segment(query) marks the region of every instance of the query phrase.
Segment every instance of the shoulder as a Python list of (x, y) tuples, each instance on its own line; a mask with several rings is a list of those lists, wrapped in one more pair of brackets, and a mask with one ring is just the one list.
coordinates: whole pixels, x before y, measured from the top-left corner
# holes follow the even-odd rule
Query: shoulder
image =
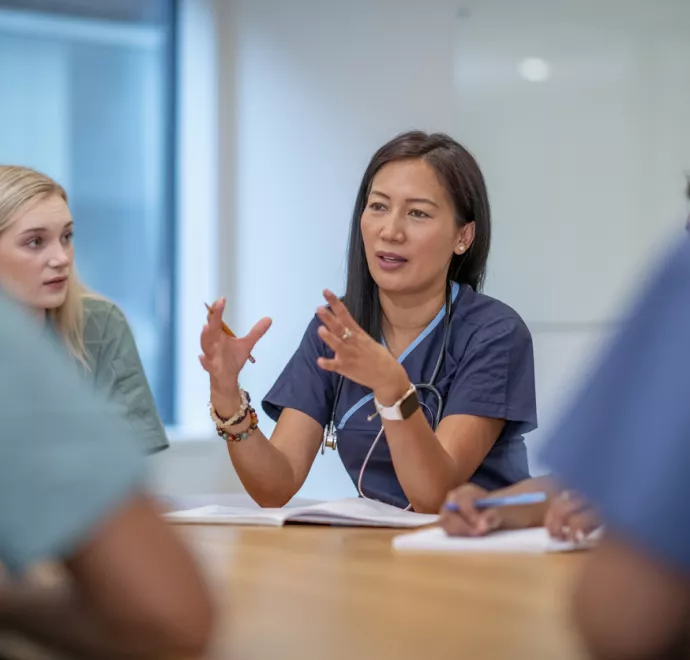
[(111, 334), (115, 334), (129, 328), (129, 325), (124, 314), (116, 304), (106, 299), (87, 295), (83, 297), (85, 340), (87, 341), (101, 339)]
[(308, 342), (310, 344), (314, 346), (323, 348), (325, 351), (325, 345), (318, 333), (318, 329), (321, 324), (321, 322), (315, 314), (310, 320), (304, 332), (302, 343)]
[(101, 366), (112, 361), (113, 350), (121, 357), (126, 354), (135, 354), (137, 351), (132, 331), (124, 314), (118, 306), (112, 302), (98, 297), (85, 296), (83, 300), (84, 316), (84, 342), (90, 367), (97, 372), (101, 372)]
[(118, 306), (114, 303), (104, 298), (89, 295), (85, 295), (82, 299), (83, 306), (86, 317), (101, 319), (106, 319), (114, 314), (124, 319), (124, 315)]
[(527, 340), (531, 342), (531, 334), (526, 324), (518, 312), (505, 303), (485, 294), (475, 291), (468, 286), (463, 286), (454, 304), (452, 316), (455, 323), (463, 327), (481, 342), (483, 336), (496, 334), (513, 336), (517, 340)]

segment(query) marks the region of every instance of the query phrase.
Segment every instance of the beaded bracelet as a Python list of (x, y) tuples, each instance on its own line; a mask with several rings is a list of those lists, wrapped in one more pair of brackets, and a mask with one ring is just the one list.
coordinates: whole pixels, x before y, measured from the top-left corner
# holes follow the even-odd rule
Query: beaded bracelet
[(219, 416), (211, 402), (209, 402), (209, 409), (210, 415), (217, 428), (225, 430), (242, 422), (246, 418), (249, 413), (251, 399), (248, 393), (241, 389), (240, 388), (241, 405), (237, 412), (231, 417), (226, 419)]
[[(220, 417), (217, 413), (212, 403), (209, 403), (209, 407), (210, 415), (216, 426), (217, 435), (227, 441), (238, 442), (245, 439), (255, 431), (258, 427), (258, 417), (254, 408), (250, 405), (251, 399), (250, 395), (242, 389), (240, 389), (241, 403), (239, 410), (231, 417), (227, 419)], [(248, 416), (250, 420), (250, 425), (246, 430), (238, 433), (232, 433), (229, 429), (242, 423)]]
[(250, 406), (248, 408), (248, 412), (250, 419), (250, 426), (245, 431), (238, 433), (230, 433), (226, 430), (220, 427), (217, 427), (217, 434), (226, 441), (239, 442), (248, 438), (258, 427), (258, 417), (254, 408)]

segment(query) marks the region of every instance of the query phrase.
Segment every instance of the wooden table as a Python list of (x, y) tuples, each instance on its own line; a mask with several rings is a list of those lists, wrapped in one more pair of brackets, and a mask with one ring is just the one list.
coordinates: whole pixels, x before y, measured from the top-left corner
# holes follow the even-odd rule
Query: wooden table
[(188, 525), (176, 528), (188, 539), (202, 561), (222, 606), (217, 643), (211, 657), (220, 660), (383, 660), (490, 659), (569, 660), (583, 657), (567, 619), (568, 591), (584, 556), (575, 554), (549, 555), (416, 555), (393, 553), (390, 539), (400, 531), (316, 526), (288, 526), (284, 528), (260, 528)]

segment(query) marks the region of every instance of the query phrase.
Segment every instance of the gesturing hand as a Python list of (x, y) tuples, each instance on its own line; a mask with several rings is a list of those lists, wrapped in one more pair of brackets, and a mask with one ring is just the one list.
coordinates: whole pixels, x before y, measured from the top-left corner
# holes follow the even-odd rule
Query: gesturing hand
[(201, 346), (203, 354), (199, 356), (202, 367), (209, 373), (211, 382), (211, 394), (223, 397), (236, 394), (237, 389), (237, 379), (240, 372), (257, 342), (268, 330), (272, 322), (270, 318), (262, 318), (245, 337), (230, 337), (222, 330), (222, 315), (225, 308), (225, 299), (221, 298), (212, 305), (207, 317), (207, 323), (204, 327), (201, 334)]
[(331, 292), (326, 290), (323, 295), (331, 308), (319, 307), (317, 314), (323, 325), (318, 328), (318, 333), (321, 338), (334, 352), (333, 358), (318, 358), (317, 364), (320, 368), (337, 373), (374, 391), (378, 400), (387, 405), (394, 403), (405, 391), (409, 385), (409, 380), (404, 369), (384, 346), (376, 341), (357, 324), (343, 303)]

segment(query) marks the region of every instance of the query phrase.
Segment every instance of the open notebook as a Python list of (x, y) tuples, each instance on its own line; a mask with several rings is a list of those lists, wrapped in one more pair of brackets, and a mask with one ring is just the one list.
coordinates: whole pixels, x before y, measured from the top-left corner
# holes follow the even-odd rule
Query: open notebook
[(217, 524), (240, 525), (281, 526), (288, 522), (356, 526), (406, 528), (413, 528), (435, 523), (438, 519), (437, 515), (414, 513), (372, 500), (360, 498), (351, 498), (342, 500), (309, 504), (302, 506), (290, 506), (282, 508), (261, 508), (255, 504), (246, 504), (242, 506), (231, 506), (219, 504), (208, 504), (195, 508), (172, 511), (164, 515), (169, 522), (184, 524)]
[(428, 552), (480, 552), (529, 553), (564, 552), (591, 548), (595, 545), (600, 535), (600, 530), (595, 531), (581, 543), (562, 542), (552, 539), (544, 527), (518, 530), (497, 531), (482, 537), (450, 537), (439, 527), (432, 528), (397, 536), (393, 540), (393, 548), (397, 551)]

